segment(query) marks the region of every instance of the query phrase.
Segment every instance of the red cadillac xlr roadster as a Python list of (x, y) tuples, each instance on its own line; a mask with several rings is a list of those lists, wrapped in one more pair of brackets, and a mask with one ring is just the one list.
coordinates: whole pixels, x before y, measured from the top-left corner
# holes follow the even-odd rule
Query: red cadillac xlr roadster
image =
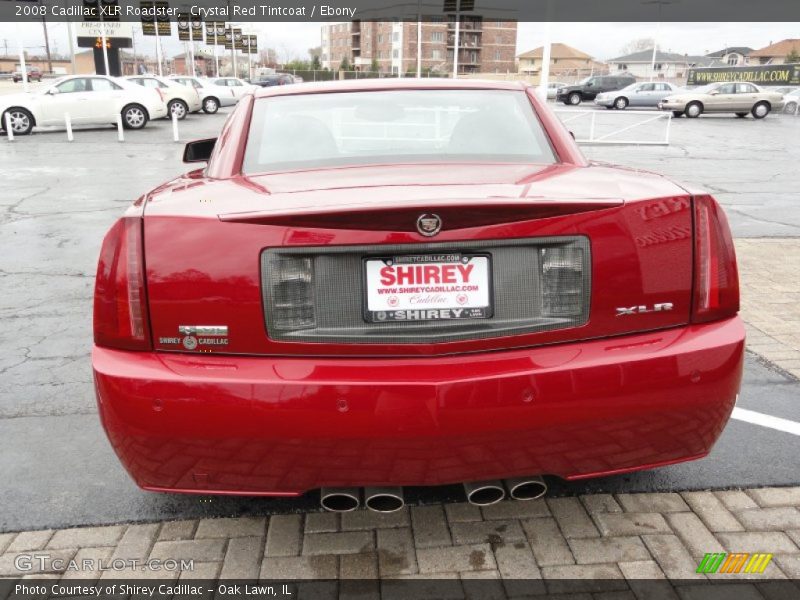
[(325, 508), (350, 511), (362, 502), (379, 511), (402, 507), (402, 487), (463, 483), (471, 501), (487, 505), (509, 492), (515, 498), (534, 498), (546, 490), (542, 475), (573, 479), (615, 474), (700, 458), (709, 452), (729, 418), (740, 386), (744, 345), (735, 254), (726, 217), (713, 197), (652, 173), (587, 162), (566, 129), (529, 88), (512, 82), (381, 80), (270, 87), (241, 99), (216, 139), (188, 143), (183, 160), (208, 164), (162, 185), (138, 199), (106, 235), (100, 255), (95, 292), (93, 368), (101, 420), (118, 457), (139, 486), (154, 491), (289, 496), (320, 488)]

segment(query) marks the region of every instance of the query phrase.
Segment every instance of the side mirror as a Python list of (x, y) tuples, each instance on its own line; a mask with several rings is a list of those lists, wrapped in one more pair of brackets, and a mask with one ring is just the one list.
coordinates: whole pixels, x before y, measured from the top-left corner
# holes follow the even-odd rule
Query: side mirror
[(183, 159), (183, 163), (207, 162), (212, 154), (217, 138), (206, 139), (193, 141), (187, 143), (184, 150)]
[(720, 92), (717, 90), (711, 90), (710, 92), (709, 90), (709, 95), (714, 96), (719, 94)]
[(591, 82), (587, 82), (586, 85), (587, 87), (591, 87), (595, 84), (594, 83), (590, 81)]
[(49, 88), (46, 92), (47, 95), (56, 95), (60, 93), (59, 89), (54, 87), (53, 88)]

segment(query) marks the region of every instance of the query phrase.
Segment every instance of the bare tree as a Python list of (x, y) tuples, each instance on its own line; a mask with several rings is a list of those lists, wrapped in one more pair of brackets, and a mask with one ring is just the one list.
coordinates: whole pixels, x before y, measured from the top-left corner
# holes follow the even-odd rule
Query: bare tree
[(655, 45), (655, 40), (652, 38), (638, 38), (627, 43), (621, 50), (621, 55), (626, 55), (646, 50), (652, 50)]

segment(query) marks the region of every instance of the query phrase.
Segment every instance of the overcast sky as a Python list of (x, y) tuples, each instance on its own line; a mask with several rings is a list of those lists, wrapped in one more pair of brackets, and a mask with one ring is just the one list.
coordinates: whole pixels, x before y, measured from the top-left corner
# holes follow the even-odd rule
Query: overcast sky
[[(700, 55), (729, 46), (748, 46), (756, 49), (787, 38), (800, 38), (800, 22), (788, 23), (666, 23), (659, 25), (652, 23), (552, 23), (551, 28), (552, 42), (562, 42), (577, 48), (601, 60), (616, 57), (629, 41), (639, 38), (657, 36), (660, 50)], [(307, 49), (320, 44), (320, 23), (244, 23), (244, 33), (259, 33), (259, 48), (270, 47), (276, 49), (280, 62), (294, 58), (308, 59)], [(41, 24), (0, 22), (0, 55), (7, 46), (9, 54), (16, 53), (17, 35), (21, 35), (29, 54), (43, 53), (43, 36)], [(517, 54), (542, 45), (544, 23), (519, 23)], [(63, 54), (68, 51), (67, 28), (65, 23), (48, 23), (52, 47)], [(154, 54), (154, 38), (142, 38), (137, 24), (137, 50)], [(174, 33), (171, 41), (165, 45), (165, 53), (170, 56), (184, 50)]]

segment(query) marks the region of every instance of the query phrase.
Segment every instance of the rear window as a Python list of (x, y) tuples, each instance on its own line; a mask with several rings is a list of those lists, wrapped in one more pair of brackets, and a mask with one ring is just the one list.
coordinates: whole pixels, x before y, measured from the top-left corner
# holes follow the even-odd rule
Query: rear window
[(395, 91), (353, 92), (280, 96), (257, 100), (254, 108), (243, 168), (245, 173), (298, 169), (393, 163), (481, 162), (529, 162), (550, 164), (556, 161), (553, 151), (525, 93), (521, 91), (491, 90), (399, 90)]

